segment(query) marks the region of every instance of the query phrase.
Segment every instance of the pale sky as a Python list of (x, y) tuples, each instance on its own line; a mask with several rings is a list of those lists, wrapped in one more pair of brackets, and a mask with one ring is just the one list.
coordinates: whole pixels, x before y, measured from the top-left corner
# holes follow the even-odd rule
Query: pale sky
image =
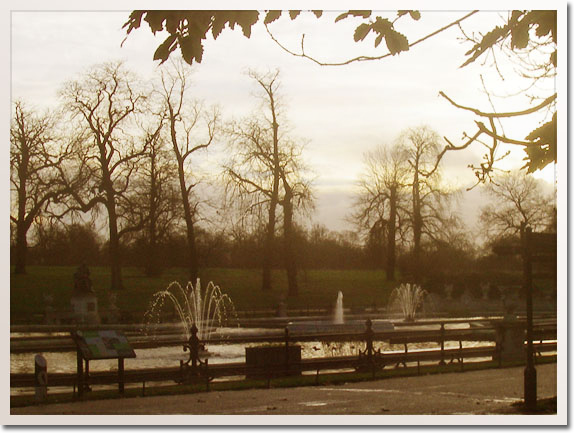
[[(355, 181), (362, 171), (363, 154), (379, 145), (391, 143), (406, 128), (425, 124), (459, 144), (463, 132), (475, 133), (474, 117), (469, 113), (455, 108), (438, 95), (441, 90), (461, 104), (491, 111), (490, 103), (482, 91), (481, 74), (490, 90), (498, 94), (511, 94), (524, 84), (518, 81), (501, 82), (492, 67), (475, 64), (460, 69), (469, 45), (458, 42), (459, 30), (453, 28), (413, 48), (407, 53), (382, 60), (337, 67), (321, 67), (307, 60), (293, 57), (279, 48), (267, 35), (261, 21), (255, 25), (250, 39), (245, 38), (239, 30), (225, 29), (216, 42), (208, 37), (202, 64), (195, 66), (193, 94), (207, 104), (219, 104), (224, 119), (248, 115), (259, 102), (252, 96), (256, 89), (253, 82), (244, 73), (248, 68), (262, 70), (280, 68), (286, 115), (292, 128), (292, 135), (307, 142), (303, 157), (316, 175), (314, 189), (317, 200), (314, 220), (334, 230), (353, 229), (346, 219), (352, 203)], [(35, 107), (55, 107), (60, 86), (95, 64), (121, 59), (144, 79), (154, 76), (157, 63), (152, 60), (154, 51), (164, 38), (160, 35), (154, 37), (143, 21), (143, 28), (133, 31), (121, 48), (125, 33), (122, 27), (130, 12), (11, 12), (11, 90), (13, 99), (22, 99)], [(362, 54), (380, 54), (384, 51), (372, 49), (374, 38), (367, 37), (364, 43), (354, 43), (352, 36), (358, 21), (351, 19), (334, 24), (334, 14), (326, 13), (320, 21), (309, 13), (304, 13), (294, 21), (284, 16), (269, 27), (277, 38), (297, 52), (300, 48), (301, 34), (306, 33), (306, 51), (323, 61), (342, 60)], [(468, 187), (476, 182), (468, 163), (478, 163), (482, 149), (476, 147), (469, 150), (447, 154), (443, 164), (446, 182), (452, 185)], [(397, 27), (412, 41), (464, 15), (467, 12), (422, 12), (422, 20)], [(477, 32), (490, 30), (503, 19), (498, 12), (481, 12), (466, 21), (463, 28)], [(462, 216), (474, 224), (481, 195), (478, 189), (462, 197)], [(493, 99), (496, 111), (516, 110), (527, 105), (526, 98), (510, 97)], [(217, 172), (222, 144), (217, 144), (206, 156), (205, 167)], [(535, 126), (511, 124), (506, 132), (511, 136), (524, 137)], [(519, 147), (507, 160), (506, 167), (522, 167), (522, 151)], [(554, 170), (551, 164), (539, 177), (553, 181)], [(502, 73), (507, 77), (514, 76), (507, 67), (502, 66)], [(543, 96), (552, 89), (543, 89)]]

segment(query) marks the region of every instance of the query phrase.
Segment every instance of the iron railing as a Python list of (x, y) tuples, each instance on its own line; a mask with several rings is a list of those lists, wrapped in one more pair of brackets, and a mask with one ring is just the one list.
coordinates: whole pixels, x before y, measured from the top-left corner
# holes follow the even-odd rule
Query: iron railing
[[(286, 327), (283, 334), (253, 337), (216, 337), (203, 343), (198, 339), (196, 329), (191, 330), (190, 338), (184, 345), (184, 350), (189, 352), (188, 361), (181, 361), (179, 367), (171, 368), (139, 369), (126, 370), (124, 374), (124, 384), (142, 383), (143, 394), (146, 382), (157, 381), (168, 381), (180, 383), (205, 383), (208, 390), (213, 379), (235, 376), (246, 376), (259, 375), (268, 379), (285, 375), (296, 368), (301, 372), (316, 372), (316, 378), (322, 371), (349, 370), (370, 372), (374, 378), (377, 372), (386, 367), (397, 367), (415, 363), (418, 375), (422, 363), (457, 364), (463, 369), (465, 360), (473, 358), (489, 358), (501, 365), (501, 349), (495, 341), (495, 332), (490, 322), (466, 329), (451, 329), (450, 324), (462, 323), (463, 319), (412, 323), (418, 326), (440, 325), (438, 328), (421, 330), (396, 330), (375, 332), (372, 327), (372, 321), (368, 318), (364, 332), (354, 333), (322, 334), (290, 334)], [(260, 367), (251, 367), (244, 363), (209, 364), (208, 358), (201, 362), (199, 358), (201, 347), (208, 343), (218, 342), (253, 343), (259, 342), (282, 343), (287, 352), (287, 356), (281, 364), (270, 364)], [(288, 348), (291, 343), (300, 343), (308, 341), (335, 342), (357, 341), (364, 343), (364, 348), (357, 355), (336, 357), (308, 358), (295, 363), (288, 359)], [(539, 321), (535, 323), (534, 340), (534, 351), (538, 356), (543, 352), (555, 352), (557, 347), (556, 338), (556, 322)], [(48, 386), (70, 386), (76, 391), (76, 373), (48, 374)], [(11, 388), (30, 387), (34, 385), (34, 374), (11, 374)], [(91, 372), (89, 381), (92, 385), (117, 383), (116, 375), (105, 372)], [(375, 342), (386, 341), (393, 344), (403, 344), (404, 350), (384, 352), (377, 348)], [(439, 349), (409, 350), (409, 344), (426, 343), (438, 343)], [(467, 341), (493, 341), (496, 345), (472, 347), (463, 347), (462, 343)], [(445, 348), (448, 341), (459, 342), (459, 348)]]

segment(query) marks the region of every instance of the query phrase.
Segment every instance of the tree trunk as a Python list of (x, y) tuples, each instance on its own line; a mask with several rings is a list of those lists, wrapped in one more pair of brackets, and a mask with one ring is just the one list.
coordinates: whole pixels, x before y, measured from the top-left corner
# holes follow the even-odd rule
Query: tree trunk
[(109, 262), (111, 274), (111, 291), (117, 291), (123, 289), (121, 266), (120, 242), (119, 238), (115, 196), (111, 175), (106, 156), (106, 150), (104, 145), (99, 146), (101, 157), (102, 185), (106, 198), (106, 207), (108, 215), (109, 231)]
[(416, 283), (420, 283), (422, 278), (421, 255), (421, 235), (420, 224), (415, 229), (415, 240), (413, 252), (413, 271), (414, 279)]
[(265, 241), (263, 252), (262, 279), (262, 290), (267, 291), (271, 290), (272, 286), (271, 272), (272, 264), (275, 222), (276, 218), (276, 206), (271, 198), (269, 213), (269, 217), (266, 230)]
[(111, 205), (109, 200), (108, 208), (109, 218), (109, 259), (111, 274), (111, 290), (115, 291), (122, 290), (123, 286), (121, 268), (121, 258), (119, 237), (118, 233), (116, 212), (113, 200)]
[(271, 107), (273, 135), (273, 158), (274, 162), (273, 185), (269, 208), (269, 213), (267, 227), (267, 232), (265, 241), (263, 263), (263, 272), (262, 291), (270, 291), (272, 288), (272, 282), (271, 275), (275, 227), (276, 221), (276, 209), (278, 202), (278, 195), (280, 179), (280, 174), (278, 150), (278, 125), (276, 121), (276, 115), (274, 107), (274, 100), (270, 94), (271, 102)]
[[(147, 256), (145, 266), (145, 272), (148, 277), (160, 275), (161, 269), (159, 260), (158, 245), (155, 228), (151, 228), (147, 245)], [(151, 224), (151, 227), (154, 227), (154, 224)]]
[(421, 245), (422, 225), (420, 212), (414, 216), (414, 221), (413, 228), (414, 236), (413, 259), (413, 276), (416, 283), (420, 283), (422, 278), (421, 261)]
[(198, 256), (196, 246), (195, 234), (195, 230), (193, 221), (192, 216), (190, 212), (190, 206), (189, 211), (185, 213), (185, 217), (187, 228), (188, 255), (188, 260), (189, 278), (191, 283), (195, 284), (198, 277)]
[(157, 198), (159, 194), (157, 184), (155, 169), (155, 154), (151, 154), (150, 194), (149, 203), (149, 219), (148, 230), (147, 257), (145, 261), (145, 272), (147, 276), (158, 276), (160, 273), (160, 266), (158, 249), (157, 230), (156, 226), (157, 218)]
[(418, 170), (415, 171), (413, 186), (413, 235), (414, 239), (413, 252), (413, 276), (415, 283), (420, 283), (422, 278), (421, 261), (421, 243), (422, 227), (421, 204), (419, 181)]
[(292, 191), (285, 183), (285, 197), (283, 202), (284, 245), (284, 257), (287, 276), (288, 288), (288, 293), (289, 297), (294, 297), (298, 296), (299, 290), (298, 292), (297, 272), (294, 241), (293, 216)]
[(26, 207), (27, 187), (26, 182), (28, 171), (28, 148), (23, 146), (22, 149), (22, 160), (21, 165), (18, 169), (19, 179), (20, 185), (18, 189), (18, 208), (16, 245), (15, 274), (26, 274), (27, 240), (27, 232), (30, 225), (26, 219)]
[(388, 225), (387, 232), (387, 249), (386, 272), (386, 277), (387, 281), (394, 281), (395, 277), (396, 255), (396, 220), (397, 194), (396, 189), (394, 186), (391, 190), (389, 209), (389, 218), (387, 224)]
[(191, 207), (185, 180), (184, 163), (180, 158), (178, 167), (179, 175), (179, 181), (183, 206), (184, 215), (187, 231), (188, 257), (188, 263), (189, 279), (191, 283), (195, 284), (198, 277), (198, 259), (196, 245), (193, 212)]
[(17, 227), (17, 231), (15, 259), (15, 265), (14, 274), (25, 274), (26, 272), (27, 243), (27, 231), (22, 222), (18, 222)]

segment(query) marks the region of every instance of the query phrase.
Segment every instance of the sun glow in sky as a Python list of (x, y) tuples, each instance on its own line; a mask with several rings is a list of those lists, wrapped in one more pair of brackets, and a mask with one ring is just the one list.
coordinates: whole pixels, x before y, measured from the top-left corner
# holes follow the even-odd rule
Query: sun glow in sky
[[(245, 73), (249, 68), (261, 71), (280, 69), (285, 116), (291, 126), (291, 135), (305, 143), (304, 159), (315, 174), (314, 189), (317, 202), (313, 220), (335, 230), (352, 229), (346, 218), (350, 212), (356, 180), (363, 169), (363, 154), (381, 144), (391, 144), (404, 129), (426, 124), (456, 144), (461, 143), (463, 132), (475, 133), (474, 118), (471, 113), (454, 108), (438, 94), (442, 91), (459, 103), (489, 111), (517, 110), (526, 106), (528, 100), (523, 96), (489, 99), (483, 90), (482, 74), (485, 86), (497, 95), (511, 95), (525, 86), (504, 59), (498, 64), (506, 81), (502, 80), (493, 68), (480, 62), (459, 69), (471, 44), (463, 41), (460, 29), (452, 28), (398, 56), (339, 67), (322, 67), (307, 60), (291, 56), (276, 45), (260, 21), (255, 25), (250, 39), (245, 38), (239, 30), (225, 30), (217, 41), (207, 40), (202, 64), (195, 66), (193, 90), (195, 97), (220, 106), (224, 120), (248, 116), (257, 106), (254, 83)], [(94, 64), (121, 59), (144, 79), (152, 79), (158, 64), (152, 60), (154, 50), (163, 39), (162, 35), (153, 36), (147, 27), (134, 31), (120, 47), (126, 35), (122, 27), (130, 12), (89, 12), (23, 11), (12, 13), (11, 69), (12, 99), (21, 99), (36, 107), (56, 107), (58, 90), (65, 81), (73, 79)], [(306, 34), (305, 47), (308, 53), (321, 60), (338, 61), (364, 54), (382, 54), (382, 50), (373, 48), (373, 38), (356, 44), (352, 36), (358, 22), (353, 19), (334, 24), (335, 13), (326, 13), (319, 21), (311, 14), (303, 14), (293, 22), (285, 16), (269, 27), (277, 39), (293, 50), (300, 51), (302, 34)], [(467, 164), (479, 162), (484, 150), (477, 146), (467, 150), (447, 154), (443, 163), (446, 184), (470, 188), (476, 181)], [(425, 12), (419, 22), (406, 21), (397, 28), (413, 41), (462, 16), (467, 12)], [(486, 32), (502, 22), (506, 14), (497, 12), (480, 12), (462, 24), (465, 31)], [(462, 197), (462, 217), (474, 221), (482, 197), (478, 189)], [(204, 170), (216, 174), (222, 161), (223, 143), (217, 143), (203, 161)], [(528, 125), (509, 121), (506, 130), (510, 136), (525, 137), (531, 130)], [(522, 166), (523, 150), (515, 148), (502, 166), (507, 169)], [(551, 165), (536, 176), (553, 183), (555, 168)], [(542, 96), (552, 92), (553, 80), (545, 88), (536, 91)]]

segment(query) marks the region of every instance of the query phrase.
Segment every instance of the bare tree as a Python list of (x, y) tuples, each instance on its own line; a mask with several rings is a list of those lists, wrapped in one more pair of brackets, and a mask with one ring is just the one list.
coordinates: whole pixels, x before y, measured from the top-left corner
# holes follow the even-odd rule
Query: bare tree
[(276, 222), (276, 209), (279, 202), (280, 170), (279, 147), (279, 128), (276, 96), (280, 84), (278, 71), (261, 74), (251, 71), (248, 75), (257, 82), (262, 92), (261, 97), (267, 107), (265, 110), (270, 113), (270, 117), (262, 116), (256, 119), (250, 119), (232, 126), (230, 130), (234, 158), (225, 165), (225, 173), (229, 182), (230, 191), (240, 195), (240, 197), (253, 196), (249, 209), (254, 212), (260, 207), (266, 206), (266, 224), (263, 257), (262, 280), (262, 291), (269, 291), (272, 287), (271, 273), (272, 263), (272, 255)]
[(434, 239), (438, 231), (439, 224), (443, 222), (442, 208), (440, 205), (442, 197), (449, 193), (440, 187), (440, 170), (437, 164), (436, 160), (440, 150), (440, 136), (426, 125), (405, 130), (398, 138), (398, 145), (406, 148), (411, 175), (410, 185), (411, 191), (411, 208), (407, 211), (411, 218), (412, 236), (413, 276), (418, 283), (422, 276), (421, 256), (422, 252), (422, 236), (426, 235)]
[(64, 189), (58, 178), (58, 167), (65, 164), (70, 155), (70, 148), (56, 139), (54, 129), (55, 121), (53, 115), (47, 114), (38, 114), (33, 110), (27, 108), (23, 102), (17, 101), (14, 106), (10, 130), (10, 161), (11, 209), (10, 218), (16, 228), (15, 274), (21, 274), (26, 273), (27, 242), (27, 234), (34, 221), (39, 218), (51, 203), (60, 199), (63, 195)]
[(227, 182), (229, 196), (243, 202), (247, 214), (260, 214), (264, 211), (266, 222), (263, 261), (262, 290), (266, 291), (272, 289), (271, 274), (274, 241), (277, 217), (277, 206), (283, 206), (284, 257), (289, 283), (289, 294), (294, 295), (299, 292), (296, 277), (296, 263), (294, 251), (294, 228), (293, 219), (295, 202), (299, 208), (306, 204), (311, 204), (310, 186), (303, 176), (305, 169), (300, 157), (303, 150), (287, 137), (282, 137), (279, 131), (279, 104), (278, 100), (279, 80), (279, 71), (263, 74), (252, 72), (248, 73), (259, 85), (264, 108), (261, 113), (242, 122), (233, 124), (229, 129), (231, 158), (224, 164), (224, 172)]
[(298, 296), (298, 289), (296, 255), (296, 244), (294, 218), (295, 207), (302, 212), (307, 210), (313, 204), (313, 200), (310, 182), (304, 175), (307, 171), (301, 159), (302, 149), (290, 141), (282, 150), (280, 158), (279, 174), (283, 184), (284, 195), (280, 202), (283, 209), (283, 238), (285, 267), (287, 275), (288, 289), (288, 296), (293, 297)]
[(272, 170), (272, 184), (270, 192), (268, 211), (268, 218), (266, 230), (263, 263), (263, 267), (262, 290), (270, 290), (272, 286), (271, 279), (271, 263), (275, 229), (276, 217), (276, 207), (279, 201), (280, 168), (279, 155), (279, 125), (277, 121), (277, 103), (275, 97), (278, 91), (280, 83), (278, 78), (279, 70), (263, 75), (253, 72), (249, 72), (250, 77), (254, 79), (259, 85), (264, 93), (264, 97), (268, 104), (270, 112), (267, 129), (272, 135), (272, 154), (268, 153), (271, 160), (269, 166)]
[(145, 93), (139, 89), (138, 79), (118, 62), (99, 65), (89, 70), (81, 79), (67, 82), (61, 91), (61, 98), (73, 122), (86, 138), (76, 150), (79, 162), (87, 181), (82, 189), (73, 188), (73, 181), (63, 168), (61, 172), (69, 187), (68, 192), (76, 202), (73, 208), (86, 212), (101, 204), (105, 209), (108, 219), (109, 241), (109, 258), (111, 273), (111, 290), (118, 290), (124, 288), (122, 282), (120, 240), (123, 235), (141, 228), (144, 224), (144, 216), (139, 216), (135, 221), (134, 208), (130, 197), (131, 179), (145, 154), (145, 144), (135, 142), (130, 132), (132, 118), (140, 109), (146, 98)]
[(489, 240), (509, 235), (519, 235), (524, 226), (530, 226), (537, 231), (542, 231), (551, 227), (551, 223), (555, 220), (555, 195), (545, 193), (543, 184), (532, 176), (520, 171), (511, 171), (494, 177), (493, 183), (487, 184), (484, 188), (485, 194), (492, 199), (492, 203), (481, 210), (480, 221), (485, 230)]
[(365, 170), (358, 182), (359, 192), (355, 202), (355, 211), (353, 218), (362, 230), (368, 231), (371, 238), (379, 244), (385, 245), (386, 271), (387, 280), (394, 280), (396, 263), (396, 247), (397, 241), (401, 236), (403, 218), (400, 205), (408, 200), (406, 191), (410, 169), (407, 163), (408, 156), (407, 150), (399, 146), (390, 147), (382, 146), (364, 156)]
[(186, 224), (186, 232), (188, 248), (188, 259), (189, 279), (194, 283), (198, 277), (199, 263), (196, 243), (195, 226), (199, 218), (199, 202), (194, 199), (194, 189), (199, 182), (198, 175), (194, 173), (191, 161), (194, 154), (209, 147), (215, 137), (219, 119), (219, 114), (217, 108), (211, 111), (205, 110), (201, 102), (192, 100), (189, 96), (190, 76), (191, 72), (183, 62), (175, 62), (167, 69), (161, 71), (161, 85), (158, 92), (162, 101), (164, 115), (166, 119), (166, 127), (176, 162), (176, 166), (184, 219)]
[(160, 245), (167, 237), (176, 220), (182, 217), (179, 186), (175, 182), (178, 178), (172, 150), (169, 146), (170, 142), (163, 133), (164, 121), (163, 116), (156, 116), (154, 120), (149, 118), (145, 121), (143, 141), (149, 146), (142, 162), (135, 188), (135, 193), (138, 197), (136, 202), (145, 217), (146, 224), (140, 235), (144, 243), (145, 254), (144, 258), (145, 273), (149, 276), (158, 275), (161, 271), (161, 257), (159, 253)]

